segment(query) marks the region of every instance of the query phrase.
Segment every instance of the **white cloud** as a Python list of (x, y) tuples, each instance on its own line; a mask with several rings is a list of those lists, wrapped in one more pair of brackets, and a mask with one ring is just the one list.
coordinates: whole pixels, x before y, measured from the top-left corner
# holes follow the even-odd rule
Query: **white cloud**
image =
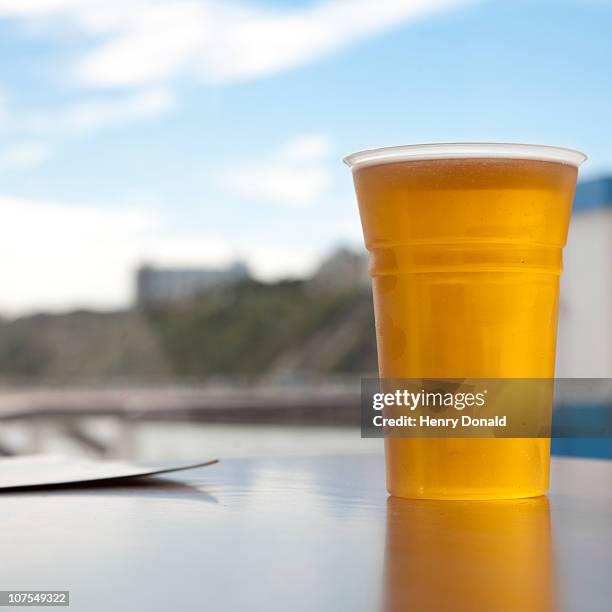
[(91, 99), (50, 112), (27, 115), (20, 125), (27, 131), (36, 133), (60, 131), (62, 135), (83, 132), (89, 132), (133, 122), (150, 119), (163, 114), (172, 109), (175, 103), (174, 95), (166, 88), (153, 88), (126, 95), (115, 95), (111, 98)]
[(3, 222), (0, 226), (0, 260), (11, 264), (0, 266), (0, 308), (4, 311), (18, 311), (39, 306), (53, 308), (94, 302), (104, 306), (125, 300), (126, 287), (125, 268), (130, 255), (129, 238), (142, 235), (150, 226), (147, 216), (135, 211), (112, 212), (89, 206), (73, 206), (0, 196), (0, 212)]
[[(0, 147), (0, 170), (28, 169), (39, 165), (50, 157), (53, 142), (63, 139), (66, 135), (78, 135), (112, 127), (149, 119), (162, 115), (172, 109), (175, 103), (174, 95), (166, 88), (159, 87), (148, 89), (127, 95), (115, 95), (111, 98), (93, 99), (50, 111), (23, 114), (12, 113), (11, 126), (18, 129), (22, 134), (29, 134), (30, 139), (10, 146)], [(0, 94), (0, 126), (3, 118), (3, 102)]]
[(0, 0), (0, 14), (29, 18), (52, 15), (68, 18), (88, 37), (100, 42), (77, 63), (76, 73), (82, 82), (99, 87), (144, 85), (162, 81), (179, 73), (191, 73), (208, 81), (227, 82), (269, 75), (303, 64), (363, 39), (428, 15), (466, 4), (475, 0), (330, 0), (311, 3), (299, 8), (279, 9), (233, 0), (79, 0)]
[(227, 187), (238, 195), (249, 198), (283, 204), (290, 206), (304, 206), (312, 202), (326, 191), (330, 184), (328, 172), (321, 168), (295, 168), (280, 164), (275, 164), (268, 166), (264, 164), (255, 164), (230, 171), (227, 176)]
[(129, 96), (115, 99), (111, 101), (103, 101), (85, 102), (69, 108), (63, 113), (62, 122), (66, 128), (85, 131), (93, 130), (149, 118), (165, 113), (174, 106), (174, 98), (168, 89), (150, 89)]
[(221, 175), (223, 184), (227, 191), (244, 198), (296, 207), (306, 206), (315, 202), (321, 198), (329, 191), (331, 184), (331, 177), (326, 158), (331, 149), (331, 141), (324, 135), (306, 135), (289, 142), (276, 153), (267, 158), (254, 162), (238, 163)]
[(47, 159), (49, 155), (48, 147), (44, 142), (30, 141), (25, 141), (4, 149), (0, 149), (0, 170), (15, 170), (32, 168), (39, 165)]
[(224, 240), (215, 237), (168, 235), (162, 215), (154, 209), (134, 206), (115, 210), (88, 204), (72, 205), (0, 195), (0, 260), (6, 263), (0, 267), (0, 312), (13, 314), (42, 309), (57, 310), (85, 306), (109, 308), (126, 306), (132, 297), (134, 269), (142, 261), (160, 264), (225, 265), (238, 257), (246, 258), (255, 273), (264, 278), (303, 273), (311, 268), (317, 256), (316, 250), (299, 250), (292, 245), (271, 247), (255, 239), (251, 242)]
[(87, 30), (102, 31), (109, 37), (107, 41), (82, 59), (77, 66), (77, 77), (86, 84), (95, 86), (140, 85), (156, 82), (170, 77), (175, 73), (187, 70), (190, 62), (197, 62), (197, 54), (201, 51), (204, 41), (212, 37), (217, 20), (208, 16), (207, 3), (180, 2), (175, 3), (143, 3), (139, 11), (129, 12), (118, 19), (108, 10), (84, 16), (81, 21)]
[(315, 160), (328, 155), (331, 151), (332, 147), (331, 139), (327, 135), (319, 134), (313, 134), (300, 137), (287, 144), (281, 152), (281, 156), (298, 161)]
[(430, 13), (434, 13), (458, 4), (465, 4), (465, 0), (332, 0), (325, 2), (312, 3), (302, 9), (274, 12), (261, 10), (239, 19), (229, 13), (212, 44), (201, 49), (202, 72), (209, 80), (230, 81), (272, 74), (316, 59), (323, 55)]
[(78, 6), (81, 3), (80, 0), (0, 0), (0, 15), (16, 16), (27, 15), (36, 15), (65, 9)]

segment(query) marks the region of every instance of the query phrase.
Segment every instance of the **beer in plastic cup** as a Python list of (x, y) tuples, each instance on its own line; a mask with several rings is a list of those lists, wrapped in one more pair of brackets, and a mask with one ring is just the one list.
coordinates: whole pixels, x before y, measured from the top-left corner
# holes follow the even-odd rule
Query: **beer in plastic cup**
[[(385, 379), (418, 378), (552, 378), (554, 373), (559, 281), (578, 169), (586, 156), (574, 150), (535, 145), (470, 143), (417, 145), (372, 150), (353, 154), (344, 160), (352, 169), (372, 278), (380, 377)], [(493, 499), (529, 497), (544, 494), (549, 486), (550, 440), (546, 438), (389, 438), (385, 439), (388, 492), (398, 497), (444, 499)]]

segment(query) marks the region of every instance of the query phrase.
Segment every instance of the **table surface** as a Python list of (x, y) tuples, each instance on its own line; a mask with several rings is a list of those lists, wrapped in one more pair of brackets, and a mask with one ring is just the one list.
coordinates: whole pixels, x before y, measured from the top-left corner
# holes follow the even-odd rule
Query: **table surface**
[(0, 496), (0, 590), (71, 590), (71, 610), (224, 611), (369, 611), (381, 610), (522, 612), (526, 610), (609, 611), (612, 595), (612, 461), (554, 458), (550, 496), (529, 500), (490, 502), (443, 502), (388, 499), (383, 486), (383, 457), (378, 455), (352, 455), (233, 460), (143, 484), (5, 494)]

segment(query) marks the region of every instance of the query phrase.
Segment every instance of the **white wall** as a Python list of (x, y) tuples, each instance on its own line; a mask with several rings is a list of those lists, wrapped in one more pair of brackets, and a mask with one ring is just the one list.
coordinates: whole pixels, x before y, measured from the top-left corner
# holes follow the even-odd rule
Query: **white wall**
[(573, 213), (568, 243), (564, 253), (564, 272), (562, 276), (557, 357), (557, 377), (582, 377), (587, 378), (612, 377), (612, 207)]

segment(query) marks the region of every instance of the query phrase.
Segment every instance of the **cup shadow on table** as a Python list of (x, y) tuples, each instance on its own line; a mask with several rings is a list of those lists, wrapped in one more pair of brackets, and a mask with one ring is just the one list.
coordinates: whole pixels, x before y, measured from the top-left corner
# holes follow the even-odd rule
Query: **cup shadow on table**
[(390, 497), (387, 502), (387, 521), (382, 609), (386, 612), (403, 612), (407, 610), (434, 610), (438, 612), (553, 612), (556, 608), (549, 503), (546, 497), (517, 500), (464, 502), (460, 501), (407, 500)]
[(200, 501), (215, 504), (219, 503), (216, 497), (198, 487), (184, 483), (160, 477), (148, 477), (144, 478), (118, 478), (60, 485), (49, 485), (31, 486), (23, 488), (7, 488), (0, 491), (0, 497), (6, 495), (25, 495), (43, 493), (50, 494), (57, 493), (133, 497), (142, 497), (162, 499)]

